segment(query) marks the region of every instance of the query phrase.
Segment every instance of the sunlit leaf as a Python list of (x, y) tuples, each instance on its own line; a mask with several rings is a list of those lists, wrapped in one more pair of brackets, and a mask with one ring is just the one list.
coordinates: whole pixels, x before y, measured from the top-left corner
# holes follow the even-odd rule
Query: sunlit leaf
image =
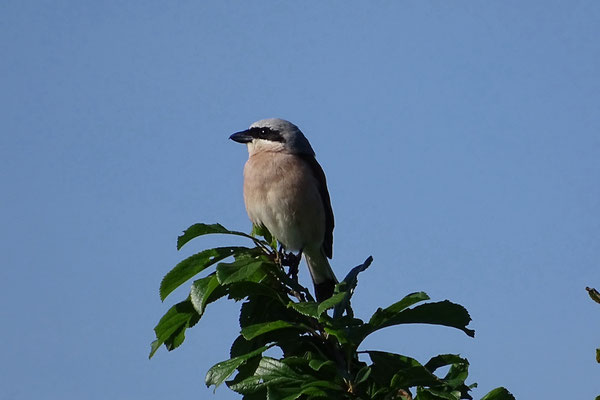
[(264, 346), (251, 352), (225, 361), (219, 363), (210, 368), (206, 375), (205, 380), (206, 385), (209, 386), (213, 385), (217, 387), (229, 377), (238, 367), (249, 359), (257, 356), (261, 354), (271, 346)]
[(200, 317), (189, 299), (172, 306), (161, 319), (154, 329), (156, 334), (157, 340), (152, 343), (149, 358), (151, 358), (163, 342), (169, 351), (179, 346), (183, 340), (185, 329), (194, 325)]
[(263, 268), (264, 261), (259, 258), (241, 258), (243, 259), (238, 259), (231, 263), (220, 263), (217, 267), (217, 276), (220, 284), (223, 285), (229, 284), (235, 282), (246, 281), (259, 282), (266, 274)]
[[(190, 293), (190, 299), (197, 312), (201, 315), (203, 314), (207, 304), (212, 301), (227, 294), (227, 292), (224, 288), (220, 286), (215, 272), (207, 277), (194, 281)], [(214, 291), (217, 289), (221, 289), (216, 292)]]
[(161, 300), (164, 300), (172, 291), (191, 278), (208, 267), (221, 260), (240, 252), (250, 251), (250, 249), (243, 247), (221, 247), (219, 248), (208, 249), (187, 258), (175, 266), (170, 272), (166, 274), (161, 283), (160, 288), (160, 294)]

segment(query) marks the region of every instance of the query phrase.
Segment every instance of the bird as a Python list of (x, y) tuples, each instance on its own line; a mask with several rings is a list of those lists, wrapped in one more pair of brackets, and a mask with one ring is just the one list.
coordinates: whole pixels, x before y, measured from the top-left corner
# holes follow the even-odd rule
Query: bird
[(328, 261), (333, 256), (333, 239), (334, 217), (324, 171), (315, 158), (315, 153), (309, 142), (299, 128), (291, 122), (277, 118), (268, 118), (252, 123), (248, 129), (232, 134), (229, 139), (239, 143), (246, 144), (249, 156), (244, 168), (244, 182), (243, 187), (245, 207), (249, 218), (254, 225), (266, 228), (287, 251), (298, 252), (298, 261), (303, 254), (312, 279), (317, 301), (323, 301), (333, 295), (335, 285), (338, 281)]

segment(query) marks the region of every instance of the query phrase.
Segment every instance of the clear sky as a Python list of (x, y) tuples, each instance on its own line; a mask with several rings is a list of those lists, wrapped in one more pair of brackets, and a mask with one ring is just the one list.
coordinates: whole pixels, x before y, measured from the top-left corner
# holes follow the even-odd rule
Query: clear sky
[(230, 342), (237, 336), (237, 304), (216, 303), (178, 351), (160, 350), (152, 361), (147, 359), (155, 323), (170, 305), (187, 295), (185, 287), (161, 303), (157, 292), (160, 279), (176, 262), (208, 246), (230, 244), (224, 237), (198, 239), (177, 253), (174, 242), (182, 230), (196, 222), (219, 222), (233, 229), (250, 230), (242, 199), (242, 169), (248, 153), (227, 137), (264, 117), (281, 117), (296, 123), (309, 138), (326, 173), (336, 219), (333, 266), (339, 277), (372, 254), (375, 264), (362, 275), (354, 304), (361, 318), (411, 292), (424, 290), (435, 300), (451, 299), (471, 311), (474, 340), (457, 330), (432, 326), (393, 327), (376, 335), (363, 348), (395, 351), (424, 361), (438, 353), (459, 353), (471, 360), (470, 382), (478, 382), (475, 399), (503, 384), (520, 399), (591, 398), (600, 393), (600, 366), (594, 362), (595, 348), (600, 346), (600, 307), (588, 298), (584, 286), (600, 286), (600, 1), (387, 1), (375, 2), (177, 1), (4, 1), (0, 3), (0, 262), (0, 341), (0, 399), (237, 399), (237, 395), (223, 387), (214, 394), (203, 384), (207, 368), (227, 357)]

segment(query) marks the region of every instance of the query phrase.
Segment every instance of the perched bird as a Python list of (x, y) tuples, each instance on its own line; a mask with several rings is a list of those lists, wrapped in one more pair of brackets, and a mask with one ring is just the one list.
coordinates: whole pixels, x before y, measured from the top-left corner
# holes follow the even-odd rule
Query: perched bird
[(332, 258), (334, 219), (324, 172), (315, 158), (315, 154), (309, 142), (297, 126), (285, 120), (275, 118), (261, 120), (252, 124), (249, 129), (231, 135), (230, 139), (247, 145), (249, 156), (244, 168), (244, 199), (248, 216), (254, 225), (266, 227), (287, 251), (299, 252), (304, 255), (311, 275), (318, 302), (332, 296), (337, 280), (327, 258)]

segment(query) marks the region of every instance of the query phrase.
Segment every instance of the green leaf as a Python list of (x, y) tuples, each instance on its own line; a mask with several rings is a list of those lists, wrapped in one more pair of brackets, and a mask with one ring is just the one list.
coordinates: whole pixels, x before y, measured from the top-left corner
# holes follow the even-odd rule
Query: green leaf
[(248, 360), (261, 354), (271, 346), (264, 346), (251, 352), (225, 361), (216, 364), (210, 368), (206, 375), (205, 379), (206, 387), (214, 385), (215, 389), (230, 376), (241, 365)]
[(318, 305), (320, 304), (312, 301), (307, 301), (305, 302), (292, 302), (288, 303), (288, 307), (293, 309), (305, 316), (314, 318), (318, 318)]
[(275, 250), (277, 249), (277, 239), (273, 237), (266, 227), (262, 225), (254, 225), (253, 223), (253, 228), (251, 234), (253, 237), (259, 236), (263, 237), (266, 243), (268, 243), (271, 248)]
[(499, 387), (499, 388), (494, 389), (484, 396), (481, 400), (515, 400), (515, 398), (508, 390), (503, 387)]
[(596, 360), (599, 364), (600, 362), (600, 348), (596, 349)]
[(242, 281), (229, 284), (229, 293), (230, 297), (236, 300), (240, 300), (252, 296), (261, 296), (279, 300), (282, 305), (289, 301), (289, 298), (284, 295), (278, 288), (275, 288), (268, 284), (270, 282), (260, 282)]
[(373, 328), (369, 334), (379, 329), (390, 326), (411, 323), (420, 323), (440, 325), (457, 328), (463, 331), (469, 336), (474, 337), (474, 331), (465, 327), (470, 323), (471, 319), (466, 309), (462, 306), (446, 300), (441, 302), (428, 303), (424, 304), (392, 314), (381, 314), (376, 312), (369, 323)]
[(418, 293), (413, 293), (406, 296), (401, 300), (384, 309), (379, 308), (370, 319), (369, 323), (375, 326), (378, 326), (382, 324), (387, 320), (391, 318), (400, 312), (413, 305), (417, 303), (422, 301), (429, 300), (429, 296), (423, 292), (416, 292)]
[(268, 386), (267, 391), (267, 400), (295, 400), (300, 398), (305, 399), (326, 398), (330, 398), (330, 395), (325, 391), (318, 387), (313, 386), (297, 387), (288, 387)]
[(295, 383), (301, 385), (304, 380), (302, 375), (297, 373), (283, 362), (269, 357), (263, 357), (260, 361), (257, 369), (255, 375), (261, 378), (266, 383), (272, 384), (275, 383)]
[(176, 265), (170, 272), (166, 274), (161, 283), (160, 288), (160, 295), (162, 301), (173, 291), (182, 284), (194, 276), (208, 267), (221, 260), (240, 252), (252, 250), (245, 247), (221, 247), (219, 248), (208, 249), (189, 257)]
[(236, 282), (245, 281), (257, 282), (266, 276), (266, 274), (263, 268), (264, 261), (259, 258), (245, 258), (236, 259), (233, 263), (220, 263), (217, 267), (217, 277), (221, 285), (224, 285)]
[(325, 311), (334, 307), (341, 303), (347, 297), (348, 293), (346, 292), (341, 292), (336, 294), (335, 294), (327, 299), (318, 304), (317, 313), (319, 316), (325, 312)]
[(227, 292), (224, 288), (220, 286), (215, 272), (206, 277), (195, 281), (194, 280), (190, 293), (190, 299), (194, 307), (200, 316), (203, 315), (206, 305), (211, 302), (227, 294)]
[(168, 350), (170, 351), (177, 347), (183, 342), (184, 336), (184, 332), (187, 328), (192, 326), (199, 320), (200, 316), (194, 308), (189, 298), (184, 301), (177, 304), (170, 308), (164, 316), (160, 320), (154, 329), (156, 334), (157, 340), (152, 343), (149, 358), (151, 358), (159, 347), (164, 343)]
[(303, 330), (309, 329), (305, 325), (292, 323), (283, 320), (271, 321), (273, 322), (259, 323), (255, 324), (244, 327), (241, 331), (242, 336), (247, 340), (251, 340), (260, 335), (277, 330), (288, 328), (293, 328)]
[(219, 224), (212, 224), (196, 223), (185, 230), (183, 234), (178, 237), (177, 242), (177, 250), (181, 249), (186, 243), (195, 238), (203, 235), (212, 234), (229, 234), (232, 232)]
[(444, 355), (439, 355), (432, 358), (424, 365), (429, 371), (433, 372), (437, 369), (444, 366), (461, 363), (466, 363), (468, 366), (468, 361), (460, 356), (453, 354), (442, 354)]
[(361, 368), (356, 374), (354, 381), (354, 385), (358, 385), (362, 383), (368, 379), (371, 374), (372, 370), (373, 369), (369, 366), (364, 366), (366, 367)]
[(335, 369), (335, 364), (334, 362), (330, 360), (312, 359), (309, 361), (309, 365), (313, 370), (318, 371), (325, 367), (328, 369), (332, 368)]
[(450, 392), (429, 388), (417, 387), (417, 394), (416, 399), (419, 400), (460, 400), (460, 392), (452, 391)]
[(186, 243), (195, 238), (203, 235), (212, 234), (227, 234), (245, 237), (257, 242), (258, 240), (247, 234), (242, 232), (229, 230), (219, 224), (212, 224), (196, 223), (185, 230), (183, 234), (178, 237), (177, 242), (177, 250), (181, 249)]
[(428, 386), (437, 385), (442, 382), (427, 369), (414, 359), (397, 354), (378, 351), (367, 351), (373, 363), (372, 368), (374, 376), (378, 381), (393, 388), (406, 388), (416, 386)]

